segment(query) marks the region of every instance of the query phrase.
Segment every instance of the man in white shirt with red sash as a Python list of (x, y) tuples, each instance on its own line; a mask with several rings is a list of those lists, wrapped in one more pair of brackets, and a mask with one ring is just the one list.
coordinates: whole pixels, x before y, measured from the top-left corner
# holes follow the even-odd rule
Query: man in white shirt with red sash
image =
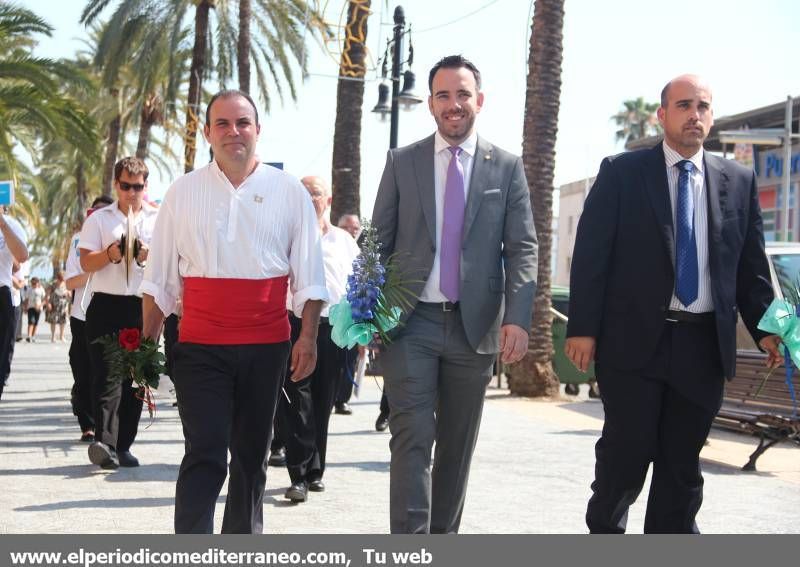
[(157, 338), (165, 315), (173, 313), (179, 297), (183, 305), (178, 344), (174, 348), (174, 381), (185, 439), (185, 452), (176, 486), (175, 529), (177, 533), (213, 533), (214, 506), (226, 477), (227, 453), (231, 452), (230, 473), (222, 533), (261, 533), (263, 529), (263, 504), (267, 457), (275, 412), (289, 350), (290, 329), (285, 302), (288, 288), (292, 291), (294, 312), (302, 314), (302, 330), (291, 351), (291, 379), (296, 382), (309, 375), (315, 367), (317, 326), (321, 309), (328, 299), (319, 232), (310, 195), (296, 178), (259, 162), (254, 152), (260, 129), (255, 103), (240, 91), (223, 91), (213, 96), (207, 107), (205, 133), (214, 153), (215, 161), (178, 179), (166, 194), (155, 230), (142, 290), (144, 294), (144, 336)]

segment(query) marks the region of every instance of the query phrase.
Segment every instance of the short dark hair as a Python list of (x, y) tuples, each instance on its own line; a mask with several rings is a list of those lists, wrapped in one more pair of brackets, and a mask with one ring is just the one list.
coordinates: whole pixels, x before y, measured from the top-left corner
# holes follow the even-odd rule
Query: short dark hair
[(144, 161), (136, 157), (128, 156), (117, 161), (114, 167), (114, 180), (119, 181), (122, 171), (127, 171), (129, 175), (134, 176), (141, 174), (146, 182), (149, 174), (149, 171)]
[(429, 90), (432, 95), (432, 85), (435, 74), (442, 68), (455, 69), (464, 67), (471, 71), (475, 79), (477, 90), (481, 90), (481, 73), (473, 63), (465, 58), (461, 55), (451, 55), (443, 58), (436, 63), (430, 71), (428, 80)]
[(96, 198), (92, 201), (91, 208), (97, 208), (101, 206), (106, 206), (112, 204), (114, 201), (110, 196), (102, 195)]
[(240, 96), (249, 102), (253, 109), (255, 114), (255, 121), (257, 126), (259, 123), (258, 112), (255, 103), (250, 95), (238, 89), (224, 89), (213, 95), (209, 101), (206, 108), (206, 125), (210, 125), (210, 111), (212, 106), (217, 99), (223, 98), (227, 98), (235, 96)]

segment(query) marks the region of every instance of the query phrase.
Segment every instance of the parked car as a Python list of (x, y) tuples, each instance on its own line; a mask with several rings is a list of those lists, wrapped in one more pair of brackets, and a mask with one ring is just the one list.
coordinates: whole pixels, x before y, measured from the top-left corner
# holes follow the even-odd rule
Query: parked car
[[(780, 299), (788, 299), (796, 302), (797, 289), (800, 285), (800, 243), (788, 242), (790, 243), (767, 243), (766, 251), (769, 262), (772, 284), (776, 297)], [(746, 328), (740, 316), (737, 326), (737, 350), (743, 350), (760, 352)]]

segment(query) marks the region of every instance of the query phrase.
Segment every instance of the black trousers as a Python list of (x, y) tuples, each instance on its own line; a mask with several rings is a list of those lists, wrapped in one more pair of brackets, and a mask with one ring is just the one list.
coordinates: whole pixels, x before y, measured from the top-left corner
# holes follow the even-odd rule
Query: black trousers
[[(289, 351), (289, 342), (275, 344), (226, 346), (179, 343), (173, 346), (174, 381), (185, 440), (185, 452), (177, 479), (174, 524), (176, 533), (212, 533), (215, 505), (229, 467), (230, 477), (221, 533), (263, 533), (263, 500), (266, 481), (266, 462), (277, 402)], [(231, 460), (227, 468), (227, 455), (230, 448)]]
[(15, 330), (16, 324), (15, 313), (11, 297), (10, 289), (7, 285), (0, 287), (0, 398), (2, 395), (3, 390), (10, 373), (11, 361), (15, 339)]
[(85, 322), (74, 317), (70, 317), (70, 326), (72, 338), (69, 353), (69, 360), (73, 378), (73, 384), (71, 392), (71, 404), (73, 413), (77, 418), (82, 431), (94, 430), (95, 425), (92, 399), (92, 387), (93, 383), (89, 350), (86, 334), (86, 326)]
[[(325, 468), (328, 431), (330, 416), (334, 405), (339, 379), (344, 367), (346, 351), (337, 347), (330, 338), (331, 326), (326, 322), (321, 322), (318, 329), (317, 346), (317, 363), (314, 372), (308, 377), (298, 382), (292, 382), (289, 378), (290, 373), (287, 366), (284, 387), (289, 400), (282, 396), (279, 405), (278, 413), (279, 429), (286, 449), (287, 467), (292, 483), (322, 479)], [(293, 343), (300, 334), (301, 320), (290, 315)]]
[(173, 349), (178, 340), (179, 326), (179, 319), (177, 315), (171, 314), (166, 319), (164, 323), (164, 347), (166, 359), (166, 374), (172, 378), (173, 374)]
[(653, 473), (647, 506), (644, 533), (699, 533), (695, 518), (702, 502), (703, 479), (700, 468), (699, 455), (721, 402), (724, 381), (714, 321), (707, 324), (667, 323), (653, 360), (640, 373), (612, 369), (600, 359), (595, 366), (605, 412), (605, 420), (600, 440), (596, 444), (595, 480), (592, 485), (593, 494), (588, 504), (586, 521), (591, 533), (625, 533), (629, 506), (637, 499), (644, 483), (649, 465), (653, 462)]
[(349, 402), (352, 396), (354, 385), (355, 374), (358, 357), (358, 348), (357, 346), (345, 351), (345, 365), (339, 377), (335, 403), (340, 403)]
[(91, 366), (93, 411), (95, 426), (95, 438), (120, 452), (129, 450), (136, 437), (143, 403), (138, 397), (130, 379), (118, 382), (109, 378), (107, 365), (104, 359), (102, 345), (92, 343), (96, 338), (115, 333), (125, 328), (142, 328), (142, 315), (141, 298), (134, 296), (125, 296), (100, 293), (94, 293), (86, 313), (86, 335)]

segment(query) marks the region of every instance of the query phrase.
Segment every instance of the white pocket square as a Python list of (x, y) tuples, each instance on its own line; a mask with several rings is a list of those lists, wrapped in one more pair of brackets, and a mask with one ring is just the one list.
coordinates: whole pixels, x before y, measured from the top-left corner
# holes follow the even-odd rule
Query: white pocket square
[(490, 195), (499, 194), (501, 193), (501, 189), (500, 188), (496, 188), (494, 189), (489, 189), (485, 191), (484, 195)]

